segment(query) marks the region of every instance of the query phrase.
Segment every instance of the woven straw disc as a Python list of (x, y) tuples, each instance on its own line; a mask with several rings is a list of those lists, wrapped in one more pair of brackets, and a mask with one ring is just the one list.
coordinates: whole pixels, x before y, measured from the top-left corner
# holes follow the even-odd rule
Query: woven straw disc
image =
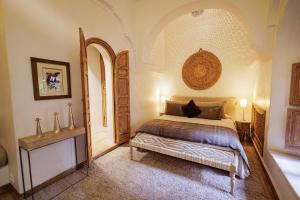
[(198, 52), (190, 56), (185, 62), (182, 69), (182, 76), (183, 80), (187, 86), (193, 89), (198, 90), (203, 90), (211, 87), (217, 82), (220, 77), (222, 70), (221, 62), (219, 60), (213, 53), (200, 49)]

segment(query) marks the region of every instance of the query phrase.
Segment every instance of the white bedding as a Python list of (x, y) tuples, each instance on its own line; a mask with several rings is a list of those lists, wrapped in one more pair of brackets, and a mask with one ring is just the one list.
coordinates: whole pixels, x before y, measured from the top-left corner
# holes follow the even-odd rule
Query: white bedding
[(219, 120), (213, 120), (198, 118), (192, 118), (177, 116), (167, 115), (163, 115), (159, 117), (156, 118), (158, 119), (174, 121), (183, 122), (194, 123), (198, 124), (211, 125), (215, 125), (224, 127), (229, 128), (230, 128), (236, 131), (236, 129), (235, 124), (233, 120), (228, 118)]

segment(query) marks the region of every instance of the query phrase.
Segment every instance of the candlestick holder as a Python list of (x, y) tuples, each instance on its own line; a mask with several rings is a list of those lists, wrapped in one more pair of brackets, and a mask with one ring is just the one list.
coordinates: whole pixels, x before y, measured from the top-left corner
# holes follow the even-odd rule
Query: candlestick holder
[(70, 130), (71, 130), (75, 128), (73, 115), (72, 108), (72, 103), (68, 103), (69, 110), (69, 114), (68, 127), (66, 127)]
[(35, 119), (36, 123), (36, 136), (39, 137), (39, 138), (44, 136), (44, 135), (41, 129), (40, 122), (40, 118), (37, 118)]
[(54, 114), (54, 127), (53, 132), (55, 133), (59, 133), (61, 131), (60, 124), (58, 117), (58, 113), (56, 111)]

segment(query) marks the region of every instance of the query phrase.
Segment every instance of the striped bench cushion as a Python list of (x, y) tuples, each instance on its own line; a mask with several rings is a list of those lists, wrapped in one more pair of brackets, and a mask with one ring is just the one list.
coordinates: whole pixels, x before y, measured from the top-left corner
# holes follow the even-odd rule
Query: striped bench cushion
[(221, 170), (231, 171), (232, 167), (236, 168), (237, 164), (234, 152), (226, 148), (218, 147), (212, 148), (215, 146), (199, 143), (186, 141), (167, 138), (157, 136), (149, 134), (143, 133), (138, 133), (130, 142), (131, 146), (137, 147), (160, 153), (179, 158), (202, 164), (216, 168), (223, 169)]

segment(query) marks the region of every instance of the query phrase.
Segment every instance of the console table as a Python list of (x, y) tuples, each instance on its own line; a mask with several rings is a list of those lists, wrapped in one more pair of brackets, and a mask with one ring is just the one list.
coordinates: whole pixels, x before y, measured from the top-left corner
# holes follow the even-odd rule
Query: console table
[[(59, 133), (55, 133), (51, 131), (44, 133), (42, 137), (38, 137), (34, 135), (22, 138), (19, 139), (19, 149), (21, 168), (22, 178), (23, 190), (24, 194), (23, 192), (24, 197), (26, 197), (26, 191), (24, 177), (23, 164), (22, 153), (22, 149), (26, 151), (28, 160), (29, 172), (30, 184), (31, 188), (30, 188), (32, 199), (34, 199), (34, 193), (32, 177), (31, 163), (30, 156), (30, 152), (37, 149), (66, 140), (72, 138), (74, 139), (74, 145), (75, 157), (76, 165), (75, 169), (77, 169), (77, 165), (78, 165), (76, 137), (81, 135), (85, 135), (85, 128), (76, 128), (71, 130), (64, 128)], [(88, 166), (87, 169), (87, 174), (85, 175), (88, 175)]]

